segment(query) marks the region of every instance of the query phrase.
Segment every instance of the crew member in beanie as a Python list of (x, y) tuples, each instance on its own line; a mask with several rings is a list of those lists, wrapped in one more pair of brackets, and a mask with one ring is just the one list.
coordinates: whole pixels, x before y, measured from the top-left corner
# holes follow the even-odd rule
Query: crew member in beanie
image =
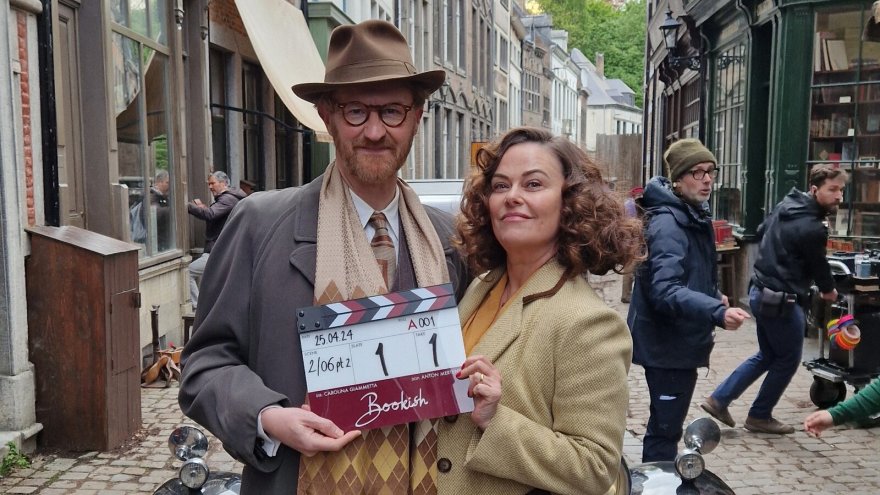
[(708, 366), (715, 326), (731, 330), (737, 329), (749, 315), (742, 309), (729, 306), (727, 297), (721, 294), (718, 287), (714, 233), (707, 201), (717, 172), (717, 163), (713, 154), (696, 139), (683, 139), (672, 144), (663, 156), (668, 177), (654, 177), (645, 188), (641, 204), (645, 210), (648, 257), (637, 270), (628, 319), (634, 346), (633, 363), (643, 366), (650, 396), (650, 416), (643, 444), (642, 462), (674, 460), (682, 433), (682, 428), (696, 384), (697, 368)]

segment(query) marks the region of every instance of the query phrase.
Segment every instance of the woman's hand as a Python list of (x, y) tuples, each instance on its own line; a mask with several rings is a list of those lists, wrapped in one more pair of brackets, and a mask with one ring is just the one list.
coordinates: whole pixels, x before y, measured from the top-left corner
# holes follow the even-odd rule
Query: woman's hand
[(502, 378), (499, 371), (495, 367), (485, 356), (478, 355), (469, 357), (464, 362), (460, 371), (457, 375), (459, 379), (469, 379), (468, 395), (474, 398), (474, 409), (471, 415), (471, 419), (480, 430), (485, 430), (496, 413), (502, 394)]

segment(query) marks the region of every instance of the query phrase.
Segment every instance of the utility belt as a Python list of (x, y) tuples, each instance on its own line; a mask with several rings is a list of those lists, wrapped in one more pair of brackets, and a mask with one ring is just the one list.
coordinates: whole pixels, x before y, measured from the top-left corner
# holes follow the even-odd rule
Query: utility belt
[(787, 317), (798, 303), (800, 297), (796, 294), (773, 290), (764, 286), (757, 281), (753, 279), (752, 283), (758, 290), (758, 316), (773, 318), (778, 318)]

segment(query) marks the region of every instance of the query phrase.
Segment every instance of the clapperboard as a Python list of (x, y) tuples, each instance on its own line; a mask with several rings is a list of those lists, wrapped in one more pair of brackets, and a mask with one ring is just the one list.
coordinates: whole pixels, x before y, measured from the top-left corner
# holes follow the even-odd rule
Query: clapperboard
[(345, 431), (356, 429), (364, 430), (473, 411), (473, 400), (467, 396), (468, 381), (456, 379), (465, 354), (457, 307), (451, 283), (298, 309), (297, 314), (308, 393), (308, 403), (313, 412), (334, 422)]

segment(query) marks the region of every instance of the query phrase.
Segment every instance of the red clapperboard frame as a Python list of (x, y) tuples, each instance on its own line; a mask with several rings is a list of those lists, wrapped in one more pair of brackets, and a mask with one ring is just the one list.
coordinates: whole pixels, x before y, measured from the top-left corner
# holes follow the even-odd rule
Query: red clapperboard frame
[[(365, 430), (473, 411), (473, 400), (467, 396), (468, 381), (455, 378), (465, 356), (460, 324), (452, 284), (438, 285), (297, 309), (297, 327), (301, 339), (308, 392), (308, 403), (313, 412), (332, 421), (346, 432), (355, 429)], [(407, 345), (407, 351), (387, 356), (383, 352), (383, 338)], [(392, 365), (386, 366), (386, 357), (398, 363), (404, 359), (405, 374), (389, 374)], [(419, 355), (418, 351), (408, 352), (409, 348), (425, 351), (428, 342), (433, 346), (433, 354)], [(358, 364), (369, 361), (372, 372), (359, 373)], [(377, 375), (376, 370), (381, 370), (387, 378), (367, 379), (362, 377)], [(438, 341), (442, 342), (443, 364), (438, 361)]]

